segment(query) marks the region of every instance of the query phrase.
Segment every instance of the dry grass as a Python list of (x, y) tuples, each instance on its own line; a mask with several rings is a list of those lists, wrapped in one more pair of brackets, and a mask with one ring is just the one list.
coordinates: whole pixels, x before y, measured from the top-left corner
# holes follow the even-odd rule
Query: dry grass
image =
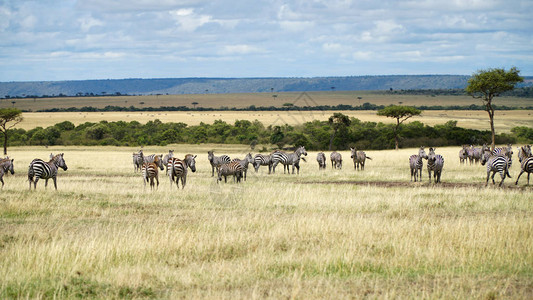
[[(142, 123), (157, 119), (163, 122), (181, 122), (191, 125), (197, 125), (201, 122), (211, 124), (216, 120), (222, 119), (232, 124), (237, 120), (258, 120), (266, 125), (281, 125), (286, 124), (295, 125), (315, 120), (321, 120), (326, 121), (335, 111), (293, 112), (242, 112), (217, 111), (213, 112), (127, 112), (83, 113), (77, 112), (55, 113), (23, 113), (24, 121), (16, 126), (28, 130), (40, 126), (44, 128), (68, 120), (77, 125), (86, 122), (98, 122), (103, 120), (112, 121), (138, 121)], [(461, 127), (482, 130), (490, 130), (488, 115), (485, 111), (424, 111), (422, 116), (413, 118), (408, 121), (418, 121), (431, 126), (438, 124), (443, 124), (450, 120), (458, 120), (457, 126)], [(521, 110), (514, 110), (510, 111), (496, 111), (495, 124), (497, 132), (509, 132), (514, 126), (533, 126), (531, 111)], [(390, 123), (395, 123), (394, 119), (377, 116), (375, 111), (340, 111), (344, 114), (364, 121)]]
[[(414, 105), (440, 105), (444, 106), (455, 105), (465, 106), (473, 104), (480, 105), (481, 101), (468, 96), (442, 96), (408, 95), (397, 95), (381, 94), (370, 91), (337, 91), (335, 92), (291, 92), (275, 93), (276, 97), (269, 93), (207, 94), (166, 95), (152, 96), (87, 97), (41, 98), (36, 99), (30, 98), (0, 101), (0, 108), (13, 107), (12, 100), (17, 102), (13, 105), (22, 110), (30, 110), (35, 111), (45, 109), (79, 107), (89, 106), (101, 108), (110, 105), (114, 106), (127, 107), (131, 106), (143, 107), (181, 106), (193, 107), (192, 102), (198, 102), (197, 107), (209, 107), (216, 108), (224, 106), (242, 108), (252, 105), (261, 106), (273, 106), (280, 107), (287, 103), (292, 103), (297, 106), (337, 105), (342, 104), (358, 106), (366, 102), (377, 105), (387, 105), (391, 104)], [(520, 107), (531, 106), (531, 99), (512, 97), (499, 97), (495, 100), (495, 104), (513, 107)]]
[[(439, 298), (482, 299), (507, 298), (524, 299), (533, 297), (533, 221), (532, 190), (522, 178), (518, 188), (512, 182), (519, 171), (516, 163), (511, 169), (513, 180), (506, 181), (504, 188), (484, 187), (485, 172), (482, 166), (460, 166), (457, 157), (458, 148), (436, 149), (446, 160), (442, 186), (429, 185), (424, 171), (422, 183), (409, 183), (408, 157), (415, 149), (395, 151), (366, 151), (372, 158), (364, 172), (354, 170), (347, 151), (341, 152), (345, 160), (343, 170), (331, 170), (329, 163), (326, 171), (319, 172), (315, 152), (309, 154), (307, 163), (302, 163), (300, 175), (284, 175), (280, 167), (275, 175), (267, 175), (265, 169), (250, 173), (247, 182), (240, 184), (215, 184), (207, 158), (207, 150), (243, 157), (247, 150), (238, 146), (203, 145), (176, 145), (175, 149), (180, 157), (187, 153), (197, 153), (197, 173), (190, 173), (185, 190), (170, 188), (168, 179), (161, 176), (159, 190), (144, 189), (139, 173), (134, 173), (131, 158), (132, 148), (30, 147), (10, 149), (10, 156), (15, 157), (15, 176), (5, 177), (6, 185), (2, 191), (0, 208), (0, 298), (232, 298)], [(37, 191), (28, 191), (26, 176), (27, 164), (35, 157), (45, 158), (52, 152), (64, 152), (69, 171), (59, 173), (57, 192), (38, 183)], [(145, 153), (165, 153), (169, 148), (152, 147), (143, 149)], [(366, 182), (393, 182), (394, 186), (382, 186)]]

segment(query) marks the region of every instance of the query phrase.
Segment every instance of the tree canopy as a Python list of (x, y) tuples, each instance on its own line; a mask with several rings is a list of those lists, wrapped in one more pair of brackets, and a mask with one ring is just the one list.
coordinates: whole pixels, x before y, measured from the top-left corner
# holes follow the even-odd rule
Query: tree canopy
[(513, 66), (509, 71), (506, 71), (502, 68), (493, 68), (486, 70), (480, 70), (473, 74), (471, 78), (468, 81), (468, 85), (465, 90), (471, 97), (482, 99), (485, 109), (489, 115), (492, 137), (492, 142), (491, 146), (493, 150), (495, 146), (494, 112), (494, 108), (492, 104), (493, 98), (499, 96), (504, 92), (513, 90), (515, 86), (518, 82), (523, 82), (523, 77), (519, 76), (520, 70)]
[(390, 117), (391, 118), (395, 118), (397, 121), (396, 125), (394, 129), (395, 143), (395, 147), (397, 151), (399, 148), (399, 144), (398, 129), (400, 125), (406, 120), (410, 118), (421, 114), (421, 110), (413, 107), (407, 106), (403, 106), (391, 105), (377, 111), (377, 115), (382, 116)]
[[(21, 110), (14, 108), (5, 108), (0, 110), (0, 131), (4, 136), (4, 141), (3, 145), (4, 151), (4, 155), (7, 155), (8, 130), (13, 127), (17, 124), (21, 122), (23, 119)], [(11, 127), (6, 125), (11, 122), (12, 122)]]

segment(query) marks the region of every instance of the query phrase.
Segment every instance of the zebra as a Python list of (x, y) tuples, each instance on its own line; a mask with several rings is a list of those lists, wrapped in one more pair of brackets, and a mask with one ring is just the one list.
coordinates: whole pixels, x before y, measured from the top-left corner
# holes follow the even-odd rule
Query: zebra
[[(156, 158), (157, 159), (161, 161), (162, 166), (163, 156), (162, 154), (156, 155), (158, 154), (150, 154), (152, 155), (144, 156), (143, 157), (143, 163), (147, 163), (156, 162)], [(159, 163), (157, 163), (159, 167), (160, 163)], [(160, 169), (163, 170), (164, 168)]]
[(3, 178), (4, 174), (8, 174), (9, 171), (13, 176), (14, 172), (14, 165), (13, 163), (14, 159), (9, 159), (9, 157), (7, 157), (5, 158), (0, 160), (0, 181), (2, 184), (2, 189), (4, 186), (4, 182)]
[(466, 160), (467, 162), (468, 156), (468, 149), (466, 145), (463, 145), (461, 151), (460, 149), (459, 154), (460, 164), (464, 164)]
[(284, 166), (284, 173), (287, 166), (287, 171), (289, 171), (288, 168), (289, 165), (292, 165), (292, 174), (294, 174), (294, 170), (296, 167), (298, 175), (300, 167), (299, 165), (300, 159), (306, 161), (305, 158), (301, 158), (301, 155), (308, 156), (304, 146), (300, 146), (292, 153), (288, 154), (282, 151), (277, 151), (272, 154), (272, 173), (275, 173), (275, 169), (277, 165), (281, 162)]
[(158, 174), (159, 172), (158, 167), (159, 167), (157, 163), (155, 162), (146, 162), (148, 163), (143, 163), (142, 168), (142, 175), (145, 188), (146, 186), (146, 182), (150, 182), (150, 186), (152, 190), (153, 189), (155, 185), (154, 178), (157, 183), (157, 188), (159, 185)]
[(182, 189), (185, 188), (188, 170), (187, 168), (190, 168), (192, 172), (196, 172), (195, 161), (196, 155), (191, 154), (187, 154), (183, 160), (173, 157), (169, 159), (168, 164), (169, 176), (171, 185), (175, 181), (179, 190), (179, 182), (181, 179)]
[(529, 157), (523, 159), (521, 163), (521, 171), (516, 180), (515, 185), (517, 185), (520, 177), (524, 172), (527, 172), (528, 176), (527, 177), (527, 184), (529, 187), (530, 173), (533, 173), (533, 156), (529, 156)]
[(473, 145), (469, 145), (471, 146), (466, 149), (467, 151), (467, 157), (470, 164), (471, 166), (474, 160), (474, 147)]
[(508, 144), (507, 147), (496, 147), (492, 152), (492, 154), (496, 156), (499, 155), (504, 155), (508, 157), (510, 160), (512, 157), (513, 152), (512, 149), (512, 144)]
[(251, 162), (252, 165), (254, 162), (254, 160), (251, 154), (252, 153), (248, 153), (243, 160), (241, 160), (237, 158), (233, 159), (232, 162), (239, 162), (243, 168), (244, 178), (245, 182), (246, 181), (247, 175), (248, 166)]
[(257, 172), (258, 172), (259, 167), (262, 166), (268, 166), (269, 168), (268, 174), (270, 174), (272, 169), (271, 158), (272, 157), (270, 154), (266, 155), (261, 154), (257, 154), (254, 156), (254, 160), (253, 165), (256, 173)]
[(519, 162), (522, 163), (522, 161), (532, 155), (531, 148), (531, 146), (530, 145), (526, 145), (519, 148), (518, 149), (518, 154)]
[(144, 159), (142, 150), (138, 150), (140, 151), (136, 153), (135, 151), (133, 154), (133, 158), (134, 172), (142, 170), (141, 169), (141, 167), (143, 163)]
[(486, 185), (487, 187), (490, 175), (492, 171), (492, 181), (495, 185), (494, 177), (497, 171), (499, 173), (502, 179), (499, 185), (501, 187), (506, 177), (512, 178), (511, 177), (508, 171), (509, 169), (509, 158), (505, 155), (494, 155), (489, 152), (485, 152), (482, 158), (481, 163), (483, 165), (487, 164), (487, 175), (485, 187)]
[(476, 148), (472, 146), (472, 157), (476, 165), (477, 164), (478, 164), (480, 160), (481, 160), (483, 155), (483, 151), (482, 148)]
[(213, 151), (208, 151), (208, 160), (209, 160), (212, 167), (212, 177), (214, 176), (214, 172), (215, 168), (218, 170), (221, 164), (229, 163), (231, 161), (230, 157), (226, 155), (222, 155), (218, 157), (216, 156), (214, 156)]
[[(411, 155), (409, 159), (410, 168), (411, 172), (411, 182), (413, 179), (413, 175), (415, 183), (417, 181), (417, 177), (419, 176), (421, 182), (422, 174), (423, 163), (422, 159), (428, 159), (428, 157), (424, 150), (424, 147), (420, 147), (418, 155)], [(420, 175), (417, 174), (420, 172)]]
[(317, 161), (319, 166), (319, 170), (324, 169), (326, 169), (326, 157), (324, 153), (323, 152), (319, 152), (317, 155)]
[(342, 169), (342, 155), (339, 153), (335, 151), (334, 151), (330, 154), (330, 158), (333, 170), (334, 169)]
[(174, 150), (169, 150), (168, 154), (166, 154), (163, 158), (162, 162), (164, 165), (166, 169), (167, 175), (168, 173), (168, 165), (169, 159), (173, 157), (174, 155)]
[(227, 176), (232, 175), (233, 175), (234, 181), (234, 183), (236, 178), (237, 183), (241, 181), (242, 176), (243, 172), (243, 168), (240, 162), (235, 161), (233, 162), (225, 163), (221, 165), (218, 169), (217, 173), (218, 175), (217, 180), (217, 184), (222, 180), (222, 176), (224, 176), (225, 183), (227, 183)]
[(55, 189), (57, 190), (57, 184), (56, 180), (58, 168), (62, 168), (66, 172), (68, 168), (64, 160), (64, 153), (55, 155), (48, 163), (40, 159), (34, 159), (30, 164), (28, 170), (29, 189), (31, 190), (32, 183), (34, 183), (34, 189), (36, 189), (36, 185), (39, 179), (45, 179), (45, 188), (47, 185), (48, 179), (52, 178), (53, 180)]
[(431, 173), (433, 170), (434, 174), (434, 182), (436, 183), (440, 183), (441, 181), (440, 180), (444, 163), (444, 159), (441, 155), (437, 154), (435, 154), (435, 149), (433, 148), (429, 148), (429, 150), (427, 166), (429, 178), (429, 183), (431, 183)]
[(354, 165), (354, 169), (358, 170), (360, 166), (361, 170), (364, 170), (365, 164), (365, 160), (367, 159), (372, 160), (372, 158), (368, 156), (365, 155), (367, 154), (363, 151), (357, 151), (357, 149), (355, 148), (350, 148), (351, 150), (351, 158), (353, 159)]

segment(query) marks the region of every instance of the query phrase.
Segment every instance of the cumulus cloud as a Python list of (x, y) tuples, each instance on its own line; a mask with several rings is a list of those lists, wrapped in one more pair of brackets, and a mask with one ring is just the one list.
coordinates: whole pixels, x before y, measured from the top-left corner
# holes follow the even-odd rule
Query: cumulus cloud
[(20, 0), (0, 2), (0, 81), (35, 80), (101, 78), (216, 76), (316, 76), (337, 75), (443, 73), (469, 74), (488, 62), (486, 67), (514, 65), (520, 68), (524, 74), (533, 74), (533, 23), (531, 17), (533, 10), (529, 0), (506, 1), (500, 0), (411, 0), (407, 1), (319, 0), (250, 1), (164, 0), (160, 1), (140, 0), (97, 0), (33, 1)]

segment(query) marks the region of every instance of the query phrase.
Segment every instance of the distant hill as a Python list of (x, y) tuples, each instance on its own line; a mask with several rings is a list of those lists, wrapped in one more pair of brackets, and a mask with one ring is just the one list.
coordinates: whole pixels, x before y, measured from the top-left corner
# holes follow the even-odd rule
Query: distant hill
[[(385, 75), (381, 76), (322, 77), (302, 78), (184, 78), (97, 80), (63, 81), (15, 82), (0, 82), (0, 98), (9, 97), (69, 95), (85, 95), (92, 94), (96, 95), (109, 94), (148, 95), (153, 94), (191, 94), (214, 93), (243, 93), (266, 92), (314, 91), (337, 90), (387, 90), (391, 88), (395, 90), (420, 89), (461, 89), (465, 87), (469, 76), (457, 75)], [(525, 85), (533, 85), (530, 76)]]

